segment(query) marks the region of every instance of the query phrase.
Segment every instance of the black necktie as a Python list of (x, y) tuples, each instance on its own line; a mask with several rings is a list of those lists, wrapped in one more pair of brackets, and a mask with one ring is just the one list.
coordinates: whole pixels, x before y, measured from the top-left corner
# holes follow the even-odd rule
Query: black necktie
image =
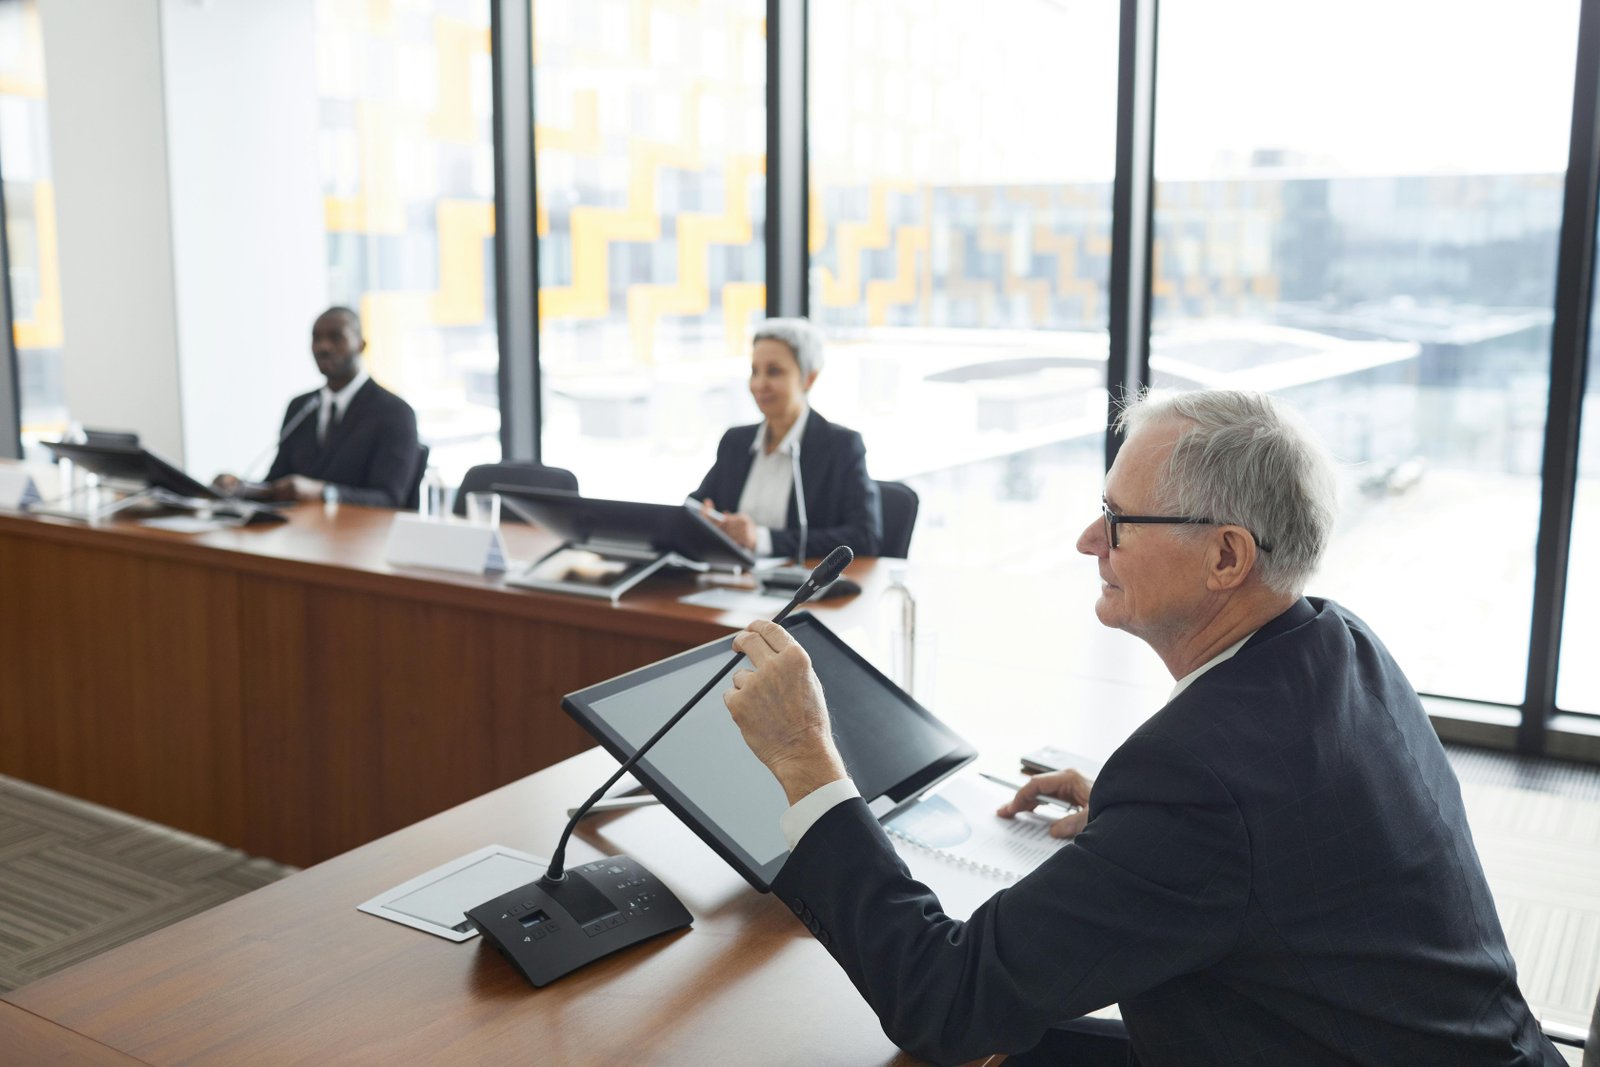
[(322, 443), (325, 443), (332, 435), (335, 428), (338, 424), (340, 419), (340, 408), (338, 404), (332, 403), (330, 407), (327, 424), (324, 433)]

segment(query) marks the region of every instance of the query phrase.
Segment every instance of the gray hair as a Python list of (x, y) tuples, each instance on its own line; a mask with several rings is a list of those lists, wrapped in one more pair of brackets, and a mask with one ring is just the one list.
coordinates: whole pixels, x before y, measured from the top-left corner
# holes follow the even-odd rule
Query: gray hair
[(1176, 514), (1205, 517), (1245, 527), (1272, 551), (1258, 553), (1254, 570), (1264, 584), (1276, 593), (1299, 595), (1318, 566), (1331, 537), (1338, 507), (1333, 461), (1301, 417), (1266, 394), (1230, 390), (1205, 390), (1165, 395), (1146, 393), (1128, 402), (1117, 419), (1117, 430), (1130, 434), (1155, 422), (1186, 422), (1161, 473), (1157, 487), (1158, 505)]
[(803, 378), (823, 368), (823, 342), (820, 334), (814, 325), (804, 318), (768, 318), (756, 329), (751, 343), (765, 339), (777, 340), (788, 346), (795, 357)]

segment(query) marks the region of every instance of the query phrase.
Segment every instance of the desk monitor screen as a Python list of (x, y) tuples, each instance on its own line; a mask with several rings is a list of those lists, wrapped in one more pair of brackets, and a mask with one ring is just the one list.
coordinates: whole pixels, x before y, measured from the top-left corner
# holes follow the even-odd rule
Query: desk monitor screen
[(496, 484), (492, 489), (502, 496), (513, 510), (575, 544), (606, 543), (661, 552), (675, 552), (694, 562), (748, 569), (754, 565), (756, 558), (699, 514), (682, 505), (588, 498), (571, 491)]
[(218, 499), (220, 494), (144, 448), (123, 443), (82, 443), (58, 441), (42, 443), (54, 453), (102, 477), (141, 482), (188, 498)]
[[(723, 703), (722, 694), (732, 686), (731, 676), (682, 719), (634, 769), (641, 782), (757, 889), (766, 892), (789, 854), (778, 820), (789, 804), (775, 778), (749, 751)], [(784, 625), (808, 653), (825, 690), (837, 747), (861, 792), (881, 819), (976, 757), (974, 749), (807, 612), (791, 616)], [(562, 706), (619, 760), (629, 757), (732, 656), (730, 636), (567, 696)]]

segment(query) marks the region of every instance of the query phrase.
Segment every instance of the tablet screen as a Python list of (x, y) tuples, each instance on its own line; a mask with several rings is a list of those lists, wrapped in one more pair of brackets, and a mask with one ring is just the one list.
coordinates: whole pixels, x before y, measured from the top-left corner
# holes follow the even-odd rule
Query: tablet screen
[[(656, 795), (756, 887), (765, 891), (789, 854), (778, 821), (788, 802), (772, 774), (751, 754), (723, 704), (722, 693), (732, 686), (731, 673), (676, 725), (640, 763), (635, 773)], [(825, 692), (838, 748), (862, 795), (870, 800), (887, 794), (896, 805), (911, 798), (973, 758), (975, 751), (809, 614), (799, 613), (785, 624), (809, 655)], [(731, 636), (567, 696), (562, 706), (619, 759), (627, 758), (725, 664), (731, 653)]]

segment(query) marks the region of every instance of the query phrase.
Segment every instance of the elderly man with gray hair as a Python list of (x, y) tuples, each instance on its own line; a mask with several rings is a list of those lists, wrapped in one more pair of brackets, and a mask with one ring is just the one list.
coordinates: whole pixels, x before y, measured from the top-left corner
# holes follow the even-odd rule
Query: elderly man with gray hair
[[(1169, 700), (1109, 758), (1095, 783), (1070, 770), (1036, 776), (998, 814), (1031, 810), (1043, 794), (1083, 806), (1052, 829), (1074, 841), (960, 922), (943, 913), (933, 892), (911, 879), (848, 777), (832, 744), (825, 699), (805, 653), (781, 627), (755, 622), (733, 642), (751, 661), (724, 699), (749, 746), (778, 779), (792, 804), (782, 822), (793, 851), (772, 886), (841, 964), (898, 1045), (939, 1063), (1013, 1052), (1015, 1063), (1560, 1064), (1518, 988), (1515, 970), (1470, 834), (1458, 784), (1416, 694), (1371, 628), (1338, 604), (1301, 593), (1327, 547), (1336, 511), (1331, 463), (1300, 422), (1267, 395), (1207, 390), (1130, 404), (1120, 422), (1128, 437), (1106, 477), (1102, 507), (1076, 543), (1099, 567), (1098, 620), (1144, 639), (1177, 680)], [(1127, 1037), (1095, 1049), (1087, 1012), (1119, 1003)]]
[(823, 365), (823, 345), (815, 326), (801, 318), (767, 319), (753, 335), (750, 391), (765, 421), (728, 430), (719, 444), (716, 461), (692, 496), (701, 501), (705, 512), (727, 535), (759, 556), (821, 556), (844, 544), (863, 557), (877, 555), (883, 533), (878, 486), (867, 474), (864, 442), (857, 432), (829, 422), (809, 407), (808, 395)]

